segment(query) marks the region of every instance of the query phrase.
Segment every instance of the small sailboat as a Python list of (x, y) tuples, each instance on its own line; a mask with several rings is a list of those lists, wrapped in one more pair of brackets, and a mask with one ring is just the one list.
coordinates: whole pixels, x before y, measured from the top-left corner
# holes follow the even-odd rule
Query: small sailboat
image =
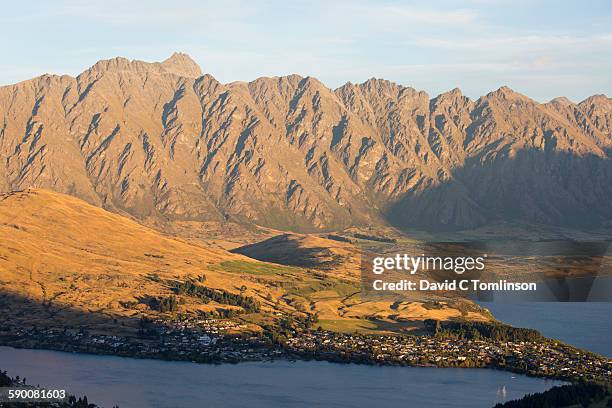
[(498, 388), (497, 392), (497, 396), (500, 398), (505, 399), (507, 395), (507, 391), (505, 385), (500, 388)]

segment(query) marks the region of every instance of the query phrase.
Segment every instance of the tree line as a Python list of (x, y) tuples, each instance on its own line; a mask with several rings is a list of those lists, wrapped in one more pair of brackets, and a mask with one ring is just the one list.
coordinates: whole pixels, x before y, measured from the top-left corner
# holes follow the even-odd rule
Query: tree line
[[(242, 307), (247, 313), (255, 313), (260, 311), (260, 303), (251, 297), (241, 294), (237, 294), (221, 289), (210, 288), (206, 286), (197, 284), (191, 281), (184, 282), (175, 282), (174, 291), (177, 295), (185, 295), (199, 299), (204, 303), (208, 303), (212, 301), (222, 304)], [(172, 305), (172, 301), (170, 301), (170, 306)]]
[[(593, 383), (571, 384), (570, 385), (556, 386), (545, 392), (527, 395), (522, 398), (504, 403), (497, 404), (494, 408), (553, 408), (573, 406), (587, 407), (600, 402), (610, 395), (609, 389), (605, 386)], [(608, 400), (607, 407), (612, 407), (612, 400)]]
[(535, 342), (545, 340), (539, 331), (533, 329), (523, 328), (516, 328), (508, 325), (496, 323), (472, 322), (443, 322), (433, 319), (426, 319), (424, 322), (425, 326), (431, 333), (437, 337), (456, 339), (464, 339), (473, 340), (488, 339), (496, 341), (525, 342)]
[[(34, 403), (14, 402), (0, 402), (0, 408), (100, 408), (96, 405), (89, 402), (86, 396), (80, 397), (78, 398), (71, 394), (65, 401), (57, 402), (38, 402)], [(4, 371), (0, 370), (0, 387), (18, 387), (20, 388), (27, 387), (25, 378), (21, 379), (19, 376), (12, 378)], [(118, 405), (112, 408), (119, 408)]]

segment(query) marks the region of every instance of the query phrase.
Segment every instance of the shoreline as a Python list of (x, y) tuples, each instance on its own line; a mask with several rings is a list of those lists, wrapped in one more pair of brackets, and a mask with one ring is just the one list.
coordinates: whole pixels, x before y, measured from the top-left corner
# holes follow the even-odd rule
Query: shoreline
[[(475, 405), (463, 403), (462, 407), (474, 406), (493, 407), (498, 401), (502, 384), (511, 385), (509, 395), (516, 399), (535, 392), (542, 392), (568, 383), (513, 374), (499, 370), (467, 370), (460, 368), (441, 370), (436, 367), (407, 367), (343, 363), (344, 367), (335, 362), (282, 359), (271, 361), (246, 362), (241, 365), (204, 365), (155, 359), (132, 359), (92, 354), (0, 347), (0, 359), (6, 360), (3, 369), (8, 369), (11, 375), (26, 375), (30, 383), (38, 383), (51, 388), (71, 384), (67, 390), (78, 395), (87, 395), (89, 399), (108, 408), (119, 403), (119, 407), (132, 406), (129, 401), (140, 402), (161, 397), (155, 385), (161, 382), (172, 389), (170, 395), (164, 397), (160, 406), (201, 406), (195, 403), (202, 398), (194, 389), (195, 385), (214, 388), (210, 398), (218, 403), (210, 406), (219, 406), (226, 391), (236, 384), (248, 384), (245, 390), (227, 406), (240, 407), (245, 395), (278, 384), (293, 384), (292, 388), (281, 392), (280, 396), (299, 395), (300, 401), (307, 401), (313, 406), (323, 406), (322, 401), (342, 402), (340, 406), (353, 406), (337, 387), (327, 388), (332, 380), (341, 382), (343, 378), (354, 380), (360, 385), (376, 387), (359, 392), (359, 396), (367, 397), (372, 403), (382, 397), (381, 390), (392, 389), (400, 390), (411, 384), (415, 385), (414, 397), (423, 402), (429, 401), (437, 395), (435, 385), (451, 387), (449, 392), (456, 397), (442, 397), (447, 404), (461, 397), (466, 383), (475, 382), (475, 397), (472, 402), (480, 401)], [(109, 380), (100, 383), (86, 375), (85, 380), (72, 383), (71, 378), (80, 378), (79, 374), (90, 371), (100, 366), (100, 376)], [(123, 377), (125, 384), (143, 384), (145, 388), (139, 389), (133, 396), (131, 391), (122, 395), (122, 386), (114, 380)], [(272, 397), (268, 391), (257, 395), (258, 407), (265, 407), (277, 394)], [(312, 397), (308, 390), (315, 386), (323, 386), (323, 396)], [(388, 406), (405, 406), (399, 393)], [(184, 395), (191, 403), (171, 404), (180, 395)], [(59, 378), (50, 373), (54, 367), (65, 367)], [(232, 381), (218, 380), (226, 376), (232, 377)], [(295, 384), (296, 379), (304, 379), (305, 383)], [(108, 384), (110, 393), (102, 391)], [(140, 374), (144, 371), (144, 378), (140, 379)], [(364, 408), (371, 405), (359, 404)]]
[[(443, 368), (479, 368), (500, 370), (528, 376), (572, 383), (590, 381), (609, 384), (612, 372), (612, 360), (548, 339), (535, 343), (514, 343), (498, 344), (492, 341), (452, 340), (430, 336), (416, 336), (412, 337), (356, 335), (312, 331), (297, 334), (289, 338), (286, 344), (267, 344), (260, 340), (248, 339), (226, 335), (217, 337), (209, 344), (198, 349), (189, 349), (189, 343), (177, 342), (173, 348), (162, 350), (153, 347), (148, 339), (135, 340), (114, 336), (92, 335), (82, 334), (76, 338), (71, 336), (49, 337), (41, 340), (39, 336), (0, 336), (0, 346), (22, 349), (44, 350), (135, 359), (144, 359), (217, 365), (251, 362), (298, 361), (322, 361), (341, 364)], [(539, 346), (541, 354), (531, 354), (523, 358), (515, 358), (526, 350), (536, 350)], [(557, 360), (549, 365), (555, 368), (552, 372), (543, 362), (552, 359), (551, 355), (557, 355)], [(418, 350), (408, 357), (404, 354), (398, 354), (398, 349)], [(396, 350), (382, 350), (390, 353), (381, 354), (379, 348), (388, 349), (394, 341), (397, 345)], [(581, 362), (561, 367), (564, 361), (576, 361)], [(353, 348), (360, 344), (365, 347), (361, 350)], [(483, 349), (490, 353), (483, 355)], [(188, 345), (181, 349), (181, 344)]]
[(122, 355), (100, 352), (72, 351), (56, 348), (39, 348), (21, 347), (10, 345), (0, 344), (0, 348), (7, 348), (17, 350), (43, 351), (90, 356), (115, 358), (131, 360), (139, 360), (160, 361), (170, 363), (201, 364), (204, 365), (237, 365), (253, 363), (258, 363), (271, 364), (277, 362), (297, 363), (304, 362), (318, 362), (339, 365), (352, 365), (365, 366), (388, 367), (395, 367), (444, 370), (446, 369), (479, 370), (492, 370), (520, 375), (530, 378), (537, 378), (545, 380), (558, 381), (565, 382), (569, 384), (574, 383), (566, 379), (538, 376), (527, 373), (514, 371), (502, 368), (498, 366), (481, 366), (477, 367), (457, 366), (440, 366), (433, 364), (417, 364), (411, 365), (388, 362), (377, 362), (357, 361), (321, 358), (310, 358), (303, 356), (269, 358), (267, 359), (246, 359), (234, 361), (203, 361), (199, 362), (195, 360), (157, 357), (138, 355)]

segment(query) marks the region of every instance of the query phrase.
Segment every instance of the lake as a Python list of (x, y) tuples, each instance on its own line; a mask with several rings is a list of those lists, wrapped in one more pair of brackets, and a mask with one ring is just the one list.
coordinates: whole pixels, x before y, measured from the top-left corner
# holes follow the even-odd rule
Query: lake
[(557, 339), (569, 344), (612, 358), (612, 306), (612, 302), (526, 302), (520, 303), (489, 302), (480, 304), (490, 310), (496, 318), (513, 326), (531, 328), (539, 330), (544, 336)]
[[(520, 376), (501, 371), (477, 369), (449, 369), (355, 365), (345, 365), (322, 362), (283, 362), (244, 363), (237, 365), (204, 365), (181, 362), (171, 362), (35, 350), (22, 350), (0, 347), (0, 368), (27, 378), (29, 383), (37, 383), (50, 387), (67, 387), (71, 393), (87, 396), (93, 401), (109, 408), (118, 403), (121, 408), (236, 407), (282, 407), (296, 408), (317, 406), (336, 407), (490, 407), (500, 401), (517, 398), (525, 394), (542, 391), (560, 383), (551, 381)], [(612, 303), (593, 302), (589, 303), (537, 302), (514, 303), (480, 303), (490, 309), (497, 318), (512, 325), (538, 329), (545, 335), (608, 356), (612, 356)], [(500, 391), (504, 386), (508, 394), (503, 398)]]
[[(490, 369), (452, 369), (334, 364), (325, 362), (286, 361), (247, 363), (232, 365), (212, 365), (139, 359), (0, 347), (0, 365), (2, 369), (26, 377), (29, 383), (64, 388), (77, 395), (87, 395), (90, 401), (109, 408), (116, 403), (122, 408), (234, 407), (286, 407), (295, 408), (319, 406), (332, 407), (442, 407), (489, 408), (498, 402), (516, 398), (525, 394), (543, 391), (561, 382), (527, 377)], [(508, 393), (502, 397), (502, 388)]]

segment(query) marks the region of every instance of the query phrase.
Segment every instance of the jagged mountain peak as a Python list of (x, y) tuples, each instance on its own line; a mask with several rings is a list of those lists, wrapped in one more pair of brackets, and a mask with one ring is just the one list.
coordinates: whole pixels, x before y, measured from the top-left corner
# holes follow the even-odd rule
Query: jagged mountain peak
[(395, 92), (398, 93), (407, 87), (385, 79), (373, 77), (358, 85), (361, 89), (371, 91)]
[(557, 97), (553, 99), (548, 103), (552, 104), (556, 104), (562, 106), (570, 106), (575, 105), (575, 103), (566, 97), (562, 96), (561, 97)]
[(314, 77), (310, 76), (305, 76), (300, 82), (300, 84), (304, 87), (312, 87), (310, 86), (317, 87), (323, 87), (327, 88), (321, 81)]
[(161, 63), (161, 66), (167, 71), (176, 74), (180, 76), (191, 77), (199, 77), (203, 75), (202, 71), (200, 67), (188, 54), (180, 52), (175, 52), (168, 58)]
[(254, 89), (271, 87), (281, 89), (290, 89), (294, 90), (298, 88), (299, 84), (306, 78), (298, 74), (290, 74), (283, 76), (263, 76), (256, 79), (252, 81), (247, 83), (248, 87)]
[(605, 94), (596, 94), (591, 96), (580, 102), (580, 105), (594, 104), (607, 105), (612, 103), (612, 99), (607, 97)]
[(445, 92), (444, 92), (436, 96), (432, 101), (436, 101), (453, 100), (464, 98), (469, 101), (469, 98), (463, 95), (462, 91), (458, 88), (455, 88), (449, 91)]
[(564, 224), (568, 219), (592, 218), (599, 222), (612, 213), (610, 160), (603, 162), (604, 152), (612, 151), (612, 110), (609, 98), (596, 95), (570, 109), (538, 103), (505, 86), (473, 102), (457, 88), (430, 99), (427, 93), (386, 80), (372, 78), (360, 84), (348, 83), (333, 91), (314, 78), (290, 75), (223, 84), (201, 71), (188, 55), (177, 52), (163, 62), (150, 63), (121, 57), (100, 61), (76, 79), (68, 76), (46, 76), (0, 89), (0, 192), (39, 186), (74, 195), (111, 210), (143, 218), (208, 221), (235, 220), (289, 230), (314, 230), (343, 228), (355, 224), (390, 222), (398, 226), (418, 224), (426, 226), (472, 227), (493, 219), (510, 217), (531, 222)]
[(100, 73), (109, 72), (132, 71), (145, 71), (151, 69), (155, 66), (154, 63), (149, 63), (138, 60), (132, 60), (119, 56), (114, 58), (99, 60), (84, 73), (91, 72)]
[(450, 95), (457, 96), (462, 96), (462, 92), (460, 88), (456, 87), (451, 90), (447, 92), (446, 93)]
[(174, 52), (169, 58), (161, 62), (147, 62), (136, 59), (132, 60), (122, 57), (117, 57), (98, 61), (89, 69), (84, 73), (126, 72), (141, 73), (172, 74), (192, 78), (197, 78), (203, 74), (198, 64), (186, 54)]
[(487, 94), (485, 98), (489, 99), (511, 101), (516, 101), (521, 100), (523, 101), (537, 103), (527, 96), (516, 91), (505, 85), (494, 91)]

